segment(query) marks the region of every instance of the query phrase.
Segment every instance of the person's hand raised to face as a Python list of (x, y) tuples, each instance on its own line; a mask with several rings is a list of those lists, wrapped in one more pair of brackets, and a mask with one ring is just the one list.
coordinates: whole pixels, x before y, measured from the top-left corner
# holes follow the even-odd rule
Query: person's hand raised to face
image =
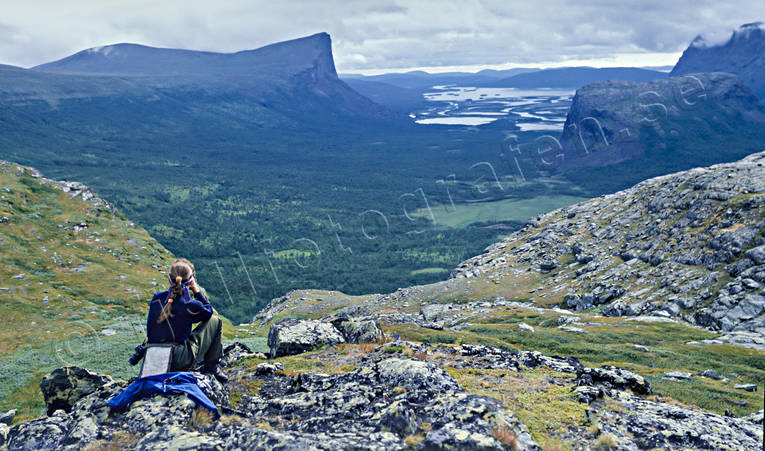
[(189, 283), (189, 289), (191, 289), (194, 294), (198, 293), (200, 290), (200, 289), (196, 282), (196, 280), (192, 275), (192, 277)]

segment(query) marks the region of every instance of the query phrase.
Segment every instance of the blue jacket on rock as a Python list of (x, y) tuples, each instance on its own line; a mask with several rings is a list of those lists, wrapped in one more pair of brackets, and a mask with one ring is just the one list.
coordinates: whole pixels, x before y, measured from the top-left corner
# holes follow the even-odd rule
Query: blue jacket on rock
[(211, 411), (216, 419), (220, 417), (219, 411), (215, 405), (198, 386), (196, 377), (192, 374), (187, 372), (170, 372), (172, 373), (159, 374), (138, 379), (107, 402), (113, 410), (123, 411), (130, 406), (133, 402), (143, 398), (171, 393), (176, 394), (184, 394), (194, 401), (197, 406)]

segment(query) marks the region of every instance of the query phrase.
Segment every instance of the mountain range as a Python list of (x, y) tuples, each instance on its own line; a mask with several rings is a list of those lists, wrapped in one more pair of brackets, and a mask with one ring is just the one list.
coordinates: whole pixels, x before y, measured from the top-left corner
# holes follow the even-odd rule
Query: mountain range
[(647, 69), (626, 67), (595, 68), (591, 67), (572, 67), (568, 68), (547, 69), (514, 75), (510, 77), (492, 81), (484, 84), (484, 86), (497, 87), (506, 87), (523, 89), (538, 88), (579, 88), (588, 84), (600, 81), (611, 80), (646, 82), (667, 77), (667, 73)]
[(519, 68), (499, 71), (485, 70), (473, 73), (458, 72), (450, 73), (429, 73), (422, 71), (365, 76), (353, 74), (341, 74), (341, 78), (354, 89), (378, 103), (394, 110), (409, 113), (426, 105), (423, 94), (432, 90), (436, 86), (450, 86), (532, 89), (537, 88), (556, 88), (575, 89), (594, 82), (606, 80), (621, 80), (643, 82), (664, 78), (668, 75), (662, 71), (638, 68), (607, 68), (572, 67), (568, 68), (542, 69)]
[[(467, 180), (473, 157), (495, 155), (498, 132), (478, 135), (457, 131), (463, 151), (453, 152), (452, 140), (436, 130), (415, 127), (402, 113), (394, 113), (350, 89), (335, 73), (329, 36), (320, 34), (251, 51), (227, 55), (122, 45), (83, 52), (59, 62), (30, 70), (6, 66), (0, 69), (0, 153), (4, 159), (39, 168), (51, 177), (79, 180), (95, 188), (175, 253), (192, 258), (212, 295), (230, 299), (220, 308), (234, 320), (245, 321), (270, 299), (289, 289), (308, 286), (340, 287), (353, 292), (374, 291), (433, 280), (449, 270), (441, 261), (456, 263), (497, 238), (497, 230), (474, 228), (442, 231), (432, 228), (414, 237), (409, 229), (428, 225), (425, 219), (408, 218), (402, 213), (400, 197), (452, 172)], [(359, 231), (370, 218), (358, 215), (368, 209), (380, 212), (391, 225), (385, 242), (362, 239)], [(414, 243), (425, 243), (440, 251), (405, 256)], [(295, 255), (308, 255), (313, 265), (295, 264)], [(229, 76), (213, 76), (221, 65), (233, 71)], [(439, 268), (434, 272), (415, 272), (423, 268)], [(193, 211), (195, 221), (181, 220)], [(173, 64), (160, 64), (167, 54)], [(375, 277), (365, 274), (375, 268)]]

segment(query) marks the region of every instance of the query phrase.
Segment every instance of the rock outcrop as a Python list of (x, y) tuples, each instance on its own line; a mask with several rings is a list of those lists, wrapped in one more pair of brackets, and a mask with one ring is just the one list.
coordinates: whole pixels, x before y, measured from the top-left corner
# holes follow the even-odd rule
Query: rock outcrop
[[(107, 400), (128, 384), (76, 368), (59, 369), (46, 379), (49, 393), (67, 393), (68, 411), (49, 408), (50, 415), (9, 428), (0, 426), (0, 449), (65, 449), (100, 448), (153, 449), (299, 449), (322, 450), (347, 449), (396, 450), (408, 449), (539, 450), (525, 425), (496, 398), (469, 392), (442, 365), (447, 364), (456, 371), (504, 371), (510, 374), (545, 369), (549, 385), (568, 385), (574, 396), (591, 412), (599, 414), (598, 435), (610, 434), (621, 449), (666, 448), (759, 449), (762, 441), (761, 412), (749, 418), (733, 418), (644, 399), (635, 394), (650, 394), (650, 387), (642, 377), (617, 367), (587, 368), (574, 358), (551, 357), (535, 352), (515, 353), (480, 345), (436, 346), (406, 342), (394, 342), (379, 346), (368, 354), (355, 357), (359, 365), (351, 371), (332, 374), (304, 372), (291, 375), (283, 372), (278, 362), (256, 364), (257, 370), (233, 355), (225, 356), (234, 364), (229, 369), (232, 383), (225, 387), (209, 376), (197, 375), (201, 388), (226, 415), (216, 422), (184, 395), (171, 394), (138, 400), (124, 412), (109, 411)], [(583, 427), (571, 433), (576, 437), (597, 437)], [(270, 371), (259, 371), (265, 365), (275, 366)], [(243, 392), (241, 386), (259, 388)], [(407, 355), (392, 355), (403, 349)]]
[(372, 317), (361, 318), (352, 316), (347, 314), (339, 314), (331, 317), (323, 319), (332, 324), (343, 336), (346, 342), (354, 344), (363, 343), (381, 343), (384, 339), (384, 334), (379, 324), (378, 320)]
[(762, 219), (765, 211), (765, 153), (757, 153), (737, 162), (696, 169), (647, 180), (632, 188), (543, 215), (505, 240), (490, 247), (481, 255), (462, 262), (450, 276), (456, 281), (467, 278), (495, 281), (501, 286), (504, 281), (517, 283), (542, 272), (538, 262), (555, 261), (561, 265), (548, 273), (548, 283), (534, 289), (534, 294), (549, 304), (549, 298), (558, 299), (566, 307), (577, 310), (600, 307), (607, 316), (649, 315), (684, 321), (731, 334), (729, 341), (765, 349), (765, 296), (765, 264), (763, 258), (765, 223)]
[[(404, 448), (403, 438), (425, 428), (429, 431), (422, 441), (420, 448), (502, 449), (503, 445), (494, 436), (494, 430), (509, 430), (518, 449), (538, 449), (519, 420), (496, 400), (466, 393), (449, 374), (430, 363), (389, 356), (350, 373), (335, 375), (312, 373), (287, 376), (277, 371), (251, 372), (237, 365), (238, 377), (262, 381), (261, 395), (245, 395), (235, 410), (231, 409), (228, 389), (210, 377), (196, 374), (202, 389), (225, 412), (237, 412), (226, 421), (213, 422), (196, 408), (190, 399), (181, 395), (159, 396), (136, 401), (125, 413), (110, 412), (106, 401), (127, 384), (77, 368), (59, 369), (45, 379), (46, 392), (63, 394), (49, 399), (49, 416), (14, 426), (0, 444), (0, 448), (16, 449), (81, 449), (86, 446), (115, 446), (136, 449), (285, 449), (349, 449), (399, 450)], [(60, 399), (67, 399), (67, 410), (58, 409)], [(270, 421), (280, 427), (263, 426)]]
[(755, 449), (762, 440), (762, 426), (746, 420), (710, 414), (669, 404), (653, 402), (622, 392), (617, 394), (616, 398), (624, 410), (606, 413), (607, 420), (603, 424), (603, 430), (616, 439), (619, 449), (751, 449)]
[(66, 412), (70, 412), (74, 403), (83, 397), (95, 392), (104, 387), (112, 386), (116, 383), (111, 377), (101, 375), (79, 367), (63, 367), (55, 370), (41, 380), (40, 386), (47, 408), (48, 415), (52, 414), (57, 410), (62, 410)]
[(380, 343), (384, 339), (384, 335), (377, 319), (373, 317), (356, 317), (342, 313), (318, 320), (298, 319), (286, 319), (272, 325), (269, 331), (268, 342), (271, 358), (282, 356), (301, 353), (323, 345), (335, 345), (341, 343), (357, 344), (362, 343)]

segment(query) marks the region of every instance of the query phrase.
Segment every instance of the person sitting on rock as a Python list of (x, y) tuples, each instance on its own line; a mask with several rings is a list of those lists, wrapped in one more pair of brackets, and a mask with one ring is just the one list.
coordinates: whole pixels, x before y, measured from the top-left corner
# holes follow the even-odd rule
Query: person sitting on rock
[[(221, 320), (197, 284), (194, 275), (194, 265), (186, 259), (181, 258), (175, 260), (170, 268), (169, 275), (171, 286), (169, 290), (158, 292), (152, 298), (147, 320), (147, 340), (150, 344), (173, 343), (171, 371), (185, 371), (194, 370), (200, 367), (203, 373), (212, 374), (221, 382), (226, 382), (227, 378), (218, 365), (222, 354), (222, 343), (221, 339), (222, 325)], [(193, 323), (200, 324), (192, 330)], [(189, 289), (193, 294), (193, 299), (189, 293)]]

